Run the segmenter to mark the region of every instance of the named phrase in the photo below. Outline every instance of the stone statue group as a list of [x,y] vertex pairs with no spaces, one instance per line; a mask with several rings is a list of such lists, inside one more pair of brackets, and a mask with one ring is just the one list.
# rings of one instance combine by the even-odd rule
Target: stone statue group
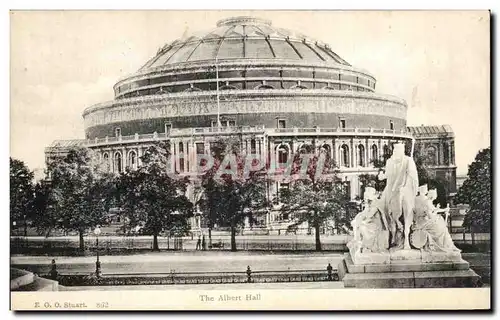
[[[404,152],[404,144],[395,144],[393,154],[387,161],[384,173],[379,174],[379,180],[386,180],[386,186],[380,195],[371,187],[365,188],[364,197],[364,210],[358,214],[352,222],[354,233],[354,237],[349,246],[358,252],[385,252],[389,250],[404,250],[419,249],[427,251],[456,252],[461,250],[456,248],[448,231],[446,222],[449,212],[449,207],[442,209],[432,203],[437,197],[437,190],[428,190],[427,185],[419,186],[417,169],[412,157],[406,156]],[[439,214],[444,213],[445,219]]]

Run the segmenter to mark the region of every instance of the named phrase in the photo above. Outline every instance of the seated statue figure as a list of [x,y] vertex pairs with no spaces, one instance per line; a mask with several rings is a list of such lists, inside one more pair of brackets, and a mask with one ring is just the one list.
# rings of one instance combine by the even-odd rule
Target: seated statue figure
[[437,197],[437,191],[434,189],[428,191],[427,195],[421,193],[416,198],[415,204],[414,221],[412,228],[412,233],[411,240],[413,246],[419,249],[426,251],[455,252],[461,252],[454,244],[448,230],[447,225],[443,217],[438,214],[441,211],[449,210],[449,208],[443,209],[439,209],[434,206],[433,202]]
[[348,246],[356,251],[363,252],[382,252],[388,250],[389,244],[389,232],[387,228],[387,222],[380,209],[380,205],[375,188],[367,187],[364,193],[364,200],[365,206],[364,210],[357,214],[353,221],[351,222],[354,232],[354,239]]

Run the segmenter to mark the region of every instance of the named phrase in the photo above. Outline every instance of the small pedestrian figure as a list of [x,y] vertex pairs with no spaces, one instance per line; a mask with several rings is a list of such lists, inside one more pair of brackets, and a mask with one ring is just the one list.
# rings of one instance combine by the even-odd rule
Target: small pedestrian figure
[[196,250],[201,250],[201,238],[199,235],[196,245]]
[[51,266],[50,277],[55,280],[56,279],[58,274],[57,269],[56,263],[55,259],[52,259]]
[[206,244],[205,237],[203,234],[202,239],[202,250],[205,251],[206,249]]

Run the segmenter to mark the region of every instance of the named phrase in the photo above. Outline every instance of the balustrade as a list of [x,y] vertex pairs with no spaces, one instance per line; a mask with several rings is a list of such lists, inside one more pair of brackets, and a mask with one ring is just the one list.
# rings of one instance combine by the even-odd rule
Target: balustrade
[[368,135],[373,134],[387,136],[392,136],[397,135],[403,138],[412,138],[411,134],[405,130],[395,130],[375,128],[323,128],[319,127],[307,128],[299,128],[295,127],[283,128],[272,128],[266,129],[263,124],[258,126],[213,127],[185,128],[171,129],[169,135],[162,133],[141,134],[135,133],[134,135],[113,137],[97,138],[87,140],[85,144],[93,146],[102,144],[135,141],[163,140],[169,138],[197,135],[212,135],[220,133],[224,134],[239,133],[265,133],[271,136],[279,136],[280,134],[291,135],[303,135],[318,134],[325,135],[339,133]]

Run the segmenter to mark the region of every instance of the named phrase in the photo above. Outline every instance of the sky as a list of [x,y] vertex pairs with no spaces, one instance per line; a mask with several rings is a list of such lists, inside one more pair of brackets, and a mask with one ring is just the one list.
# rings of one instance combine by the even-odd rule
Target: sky
[[455,133],[457,174],[466,174],[468,167],[479,150],[490,145],[490,79],[489,14],[483,11],[404,11],[394,12],[360,11],[354,12],[316,11],[17,11],[11,12],[10,137],[10,155],[25,162],[32,169],[44,167],[44,148],[56,139],[82,139],[84,135],[82,112],[88,106],[113,99],[112,86],[120,79],[135,72],[165,44],[190,33],[213,29],[218,20],[233,16],[250,15],[272,20],[274,26],[295,30],[329,44],[334,51],[354,66],[367,70],[377,78],[376,92],[404,98],[409,105],[407,125],[451,125]]

